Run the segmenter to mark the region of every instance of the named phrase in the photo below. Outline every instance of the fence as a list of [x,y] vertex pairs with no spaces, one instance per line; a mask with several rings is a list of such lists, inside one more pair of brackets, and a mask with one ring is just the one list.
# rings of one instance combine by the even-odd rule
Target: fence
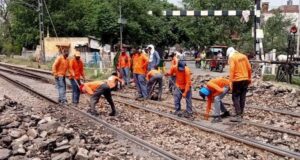
[[108,53],[102,52],[104,53],[94,52],[81,52],[81,58],[84,63],[84,67],[86,68],[93,69],[101,71],[99,72],[109,71],[112,69],[113,57],[114,54],[112,52]]

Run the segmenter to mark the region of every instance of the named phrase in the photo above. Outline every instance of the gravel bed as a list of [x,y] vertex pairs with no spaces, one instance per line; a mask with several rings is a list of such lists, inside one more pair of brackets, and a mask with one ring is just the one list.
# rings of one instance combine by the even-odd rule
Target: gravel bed
[[[281,114],[257,109],[249,108],[246,107],[244,117],[244,119],[249,121],[258,123],[271,125],[275,127],[279,127],[292,130],[299,131],[300,133],[300,118],[287,115],[283,115]],[[206,109],[206,102],[199,101],[193,100],[193,101],[194,110],[198,110],[196,111],[204,114]],[[162,103],[173,105],[173,97],[169,96],[170,98],[163,100]],[[174,111],[173,110],[175,109],[162,106],[161,105],[160,110]],[[235,113],[232,105],[226,108],[233,114]],[[203,119],[203,116],[198,115],[195,117],[197,121],[198,120]],[[185,101],[183,98],[182,103],[182,108],[184,111],[185,107]],[[128,94],[126,90],[123,90],[122,93],[127,95],[132,96],[132,94]],[[213,113],[213,111],[210,112]]]
[[[264,136],[268,135],[269,133],[269,137],[270,139],[275,136],[276,138],[276,135],[284,135],[284,136],[288,135],[289,138],[287,138],[281,139],[280,143],[281,141],[283,143],[290,148],[287,149],[293,150],[296,152],[300,151],[299,150],[300,141],[297,141],[300,137],[295,136],[284,133],[274,131],[267,129],[250,126],[249,125],[249,130],[246,126],[244,127],[240,127],[240,125],[236,125],[230,124],[233,125],[232,130],[231,127],[226,130],[246,138],[255,139],[259,141],[266,138]],[[173,110],[172,109],[155,105],[147,104],[142,102],[142,105],[149,108],[156,109],[162,112],[169,113]],[[286,149],[286,147],[284,147],[280,144],[279,143],[278,139],[274,139],[274,141],[263,141],[263,142],[271,144]],[[254,128],[256,128],[255,132],[250,132]],[[196,121],[200,120],[196,118]],[[133,100],[130,102],[134,102]],[[138,103],[141,104],[141,102]]]
[[[160,159],[160,158],[142,149],[129,141],[111,133],[101,125],[96,125],[88,119],[58,106],[50,105],[46,102],[14,86],[8,82],[0,78],[0,134],[0,159],[18,160],[41,159],[94,159]],[[4,99],[4,95],[9,96],[12,100]],[[14,99],[21,103],[15,103]]]
[[[33,89],[39,92],[43,93],[47,96],[50,97],[55,100],[58,100],[58,92],[55,85],[47,83],[33,79],[17,75],[14,75],[0,71],[0,73],[13,79],[21,82],[24,83],[29,86]],[[69,89],[67,89],[67,96],[69,102],[71,98],[71,90]]]
[[300,153],[300,137],[298,136],[293,135],[285,133],[272,131],[272,130],[262,128],[253,126],[251,125],[242,124],[240,125],[234,126],[227,129],[225,130],[227,131],[249,139],[254,139],[258,141],[280,147],[280,148]]
[[[132,108],[116,102],[117,111],[118,113],[117,117],[112,117],[106,116],[109,112],[106,106],[100,104],[99,107],[101,118],[118,127],[149,142],[175,154],[185,159],[275,159],[283,158],[268,152],[264,152],[224,138],[218,135],[208,133],[200,130],[160,116],[141,110]],[[82,104],[81,108],[86,109],[86,104]]]

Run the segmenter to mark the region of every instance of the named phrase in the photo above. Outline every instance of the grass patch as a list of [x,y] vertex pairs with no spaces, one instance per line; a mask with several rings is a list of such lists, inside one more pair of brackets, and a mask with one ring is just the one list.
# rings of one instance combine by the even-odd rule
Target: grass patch
[[100,80],[107,79],[110,75],[110,73],[108,72],[100,72],[100,69],[90,68],[85,68],[85,74],[87,79],[94,80]]
[[53,62],[54,61],[47,62],[44,64],[40,64],[40,69],[39,66],[38,62],[37,62],[32,58],[28,59],[14,58],[9,58],[5,57],[7,58],[1,58],[0,61],[3,62],[17,65],[21,65],[32,68],[47,70],[51,70],[51,69]]
[[[276,76],[274,75],[264,75],[263,77],[263,81],[276,81]],[[293,76],[292,79],[292,84],[300,86],[300,77],[298,76]]]

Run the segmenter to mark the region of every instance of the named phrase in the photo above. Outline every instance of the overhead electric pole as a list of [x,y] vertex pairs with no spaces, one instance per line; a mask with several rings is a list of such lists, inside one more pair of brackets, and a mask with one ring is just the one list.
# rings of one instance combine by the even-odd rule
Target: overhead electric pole
[[39,63],[45,63],[46,58],[45,57],[45,53],[44,38],[44,19],[43,0],[38,0],[38,4],[39,20],[39,30],[40,34],[39,32],[40,38],[40,54]]
[[296,56],[299,57],[300,56],[299,53],[299,49],[300,45],[299,47],[300,41],[300,33],[299,29],[300,25],[300,0],[299,0],[298,7],[298,21],[297,19],[298,25],[297,23],[298,27],[297,26],[298,30],[297,43]]

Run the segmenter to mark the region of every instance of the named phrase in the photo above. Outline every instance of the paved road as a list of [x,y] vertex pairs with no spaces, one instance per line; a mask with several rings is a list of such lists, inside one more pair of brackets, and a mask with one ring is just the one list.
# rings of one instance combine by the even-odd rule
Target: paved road
[[[223,72],[222,73],[218,72],[213,72],[207,69],[208,70],[204,70],[202,69],[196,68],[195,63],[194,61],[188,61],[186,62],[188,66],[191,70],[194,76],[195,75],[211,75],[213,77],[227,76],[229,72],[228,69],[228,65],[225,67]],[[166,62],[166,67],[168,71],[170,67],[170,62]]]

